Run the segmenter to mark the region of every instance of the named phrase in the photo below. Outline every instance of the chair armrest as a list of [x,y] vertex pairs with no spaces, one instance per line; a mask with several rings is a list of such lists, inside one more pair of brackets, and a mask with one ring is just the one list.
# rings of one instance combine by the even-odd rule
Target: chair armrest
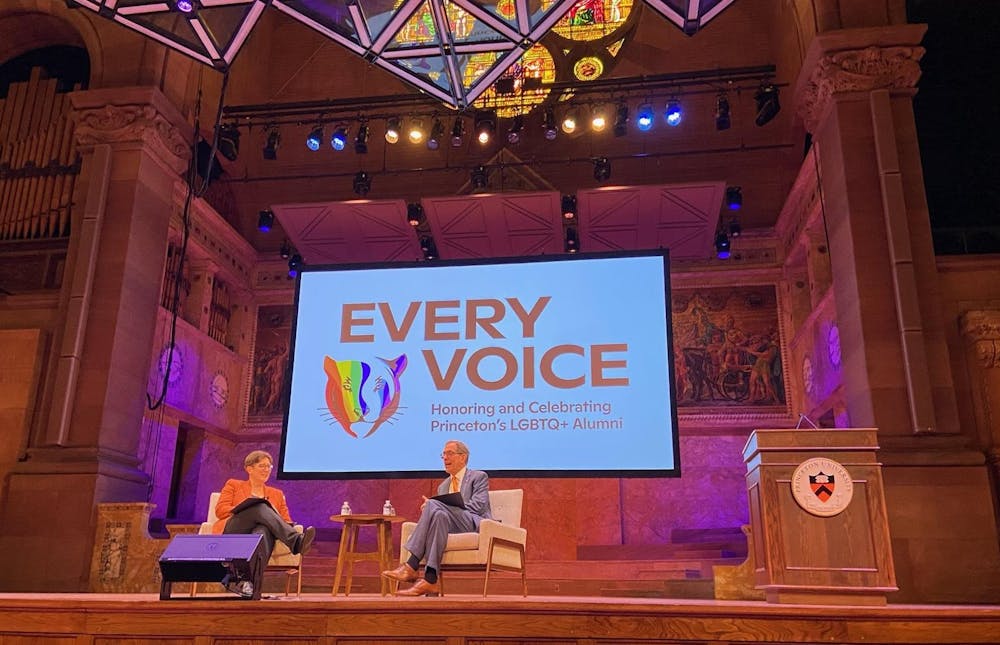
[[524,565],[523,557],[527,534],[526,529],[503,524],[492,520],[483,520],[480,525],[479,549],[477,556],[478,561],[484,564],[489,560],[491,543],[493,547],[492,562],[494,566],[507,567],[522,570]]
[[199,528],[198,534],[212,534],[213,523],[211,522],[202,522]]
[[494,520],[490,520],[486,519],[481,521],[479,529],[480,537],[480,550],[488,550],[490,539],[495,537],[523,545],[526,543],[526,529],[503,524]]

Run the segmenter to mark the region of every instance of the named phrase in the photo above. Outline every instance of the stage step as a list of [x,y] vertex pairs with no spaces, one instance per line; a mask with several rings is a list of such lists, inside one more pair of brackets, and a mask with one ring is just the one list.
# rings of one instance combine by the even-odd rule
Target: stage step
[[[532,596],[580,596],[712,599],[714,595],[714,585],[712,580],[703,578],[691,579],[610,580],[602,579],[537,578],[531,575],[531,567],[529,563],[528,590]],[[483,590],[484,578],[482,574],[460,573],[453,572],[445,575],[445,593],[460,595],[481,595]],[[519,576],[512,574],[491,574],[489,595],[521,595],[521,584]],[[380,578],[370,574],[354,574],[351,595],[376,594],[380,592]],[[330,594],[333,578],[317,578],[307,575],[304,580],[303,592]],[[278,593],[283,582],[279,579],[269,580],[264,587],[273,593]],[[339,594],[344,594],[341,587]]]
[[[638,597],[713,598],[712,565],[738,565],[744,558],[717,557],[691,560],[612,560],[527,562],[528,589],[532,595],[584,595]],[[310,553],[305,562],[303,588],[311,592],[330,592],[336,568],[336,558],[318,553]],[[351,593],[379,593],[380,579],[374,562],[356,563]],[[482,592],[483,574],[460,572],[446,573],[448,591],[457,594],[478,594]],[[514,574],[501,573],[491,575],[490,593],[520,595],[520,577]]]
[[[577,547],[577,560],[557,561],[529,561],[527,568],[528,586],[531,595],[573,596],[577,595],[630,597],[710,599],[714,597],[713,565],[738,565],[745,560],[747,553],[746,539],[738,527],[705,529],[675,529],[668,544],[634,545],[589,545]],[[330,594],[335,573],[340,529],[320,529],[315,543],[304,564],[303,591]],[[351,594],[379,594],[381,580],[374,562],[355,563]],[[446,591],[457,594],[481,594],[484,576],[476,573],[447,573]],[[502,573],[491,576],[490,594],[520,595],[520,576]],[[282,577],[271,575],[266,585],[267,590],[278,591],[284,585]],[[362,550],[374,550],[374,543],[366,544],[362,535]]]

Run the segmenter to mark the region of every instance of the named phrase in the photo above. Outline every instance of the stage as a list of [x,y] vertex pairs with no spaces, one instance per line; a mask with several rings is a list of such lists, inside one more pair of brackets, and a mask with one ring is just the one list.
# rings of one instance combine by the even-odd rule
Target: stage
[[395,598],[366,593],[348,597],[317,593],[252,601],[214,594],[191,600],[175,591],[175,598],[161,601],[155,594],[0,594],[0,643],[214,643],[218,642],[349,643],[436,643],[459,645],[470,643],[863,643],[867,645],[907,643],[1000,643],[1000,605],[889,605],[884,607],[777,605],[763,602],[552,596],[504,596],[453,595],[435,598]]

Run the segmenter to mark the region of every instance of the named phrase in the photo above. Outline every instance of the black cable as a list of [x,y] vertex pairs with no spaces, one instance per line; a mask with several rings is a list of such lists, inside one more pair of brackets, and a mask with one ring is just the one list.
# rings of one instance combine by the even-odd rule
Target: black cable
[[195,187],[197,175],[198,156],[197,152],[200,135],[200,115],[202,99],[202,89],[200,83],[194,113],[194,131],[191,152],[192,152],[187,174],[186,193],[182,216],[182,241],[178,259],[173,277],[173,297],[170,308],[171,314],[170,333],[168,345],[169,351],[159,394],[155,400],[147,393],[147,406],[149,410],[156,410],[164,403],[169,386],[169,378],[173,363],[180,302],[180,293],[184,266],[191,227],[190,216],[191,203],[196,196],[200,198],[208,188],[218,146],[224,101],[229,78],[228,69],[223,75],[218,106],[215,117],[213,143],[202,183],[196,192]]

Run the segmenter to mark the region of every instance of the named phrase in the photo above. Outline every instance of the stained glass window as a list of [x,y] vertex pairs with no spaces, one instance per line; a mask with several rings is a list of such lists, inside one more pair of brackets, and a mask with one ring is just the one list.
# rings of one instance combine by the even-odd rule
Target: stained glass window
[[[529,112],[533,107],[543,102],[550,92],[548,85],[555,81],[556,73],[553,57],[543,45],[535,44],[489,88],[484,92],[474,104],[476,107],[494,109],[499,117],[508,117]],[[478,65],[471,61],[466,70],[466,75]],[[488,68],[491,62],[483,61],[482,66]],[[473,59],[486,54],[480,54],[472,57]]]
[[564,37],[572,40],[587,41],[603,38],[623,26],[631,13],[633,5],[633,0],[581,0],[575,4],[553,28],[555,32]]

